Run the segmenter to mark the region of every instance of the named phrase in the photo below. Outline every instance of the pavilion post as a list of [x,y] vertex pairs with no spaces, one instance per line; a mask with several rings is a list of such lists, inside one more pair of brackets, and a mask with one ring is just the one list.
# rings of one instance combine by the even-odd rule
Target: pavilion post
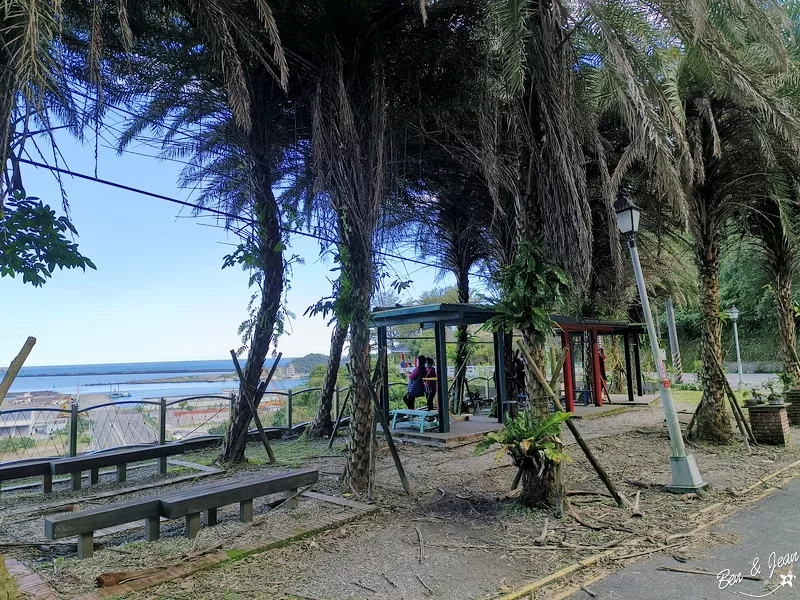
[[446,328],[444,321],[435,321],[435,344],[437,379],[436,383],[438,399],[438,407],[439,433],[448,433],[450,429],[449,417],[450,413],[450,401],[447,380]]
[[498,408],[500,418],[500,422],[505,422],[505,407],[507,400],[507,388],[505,362],[505,333],[502,327],[496,332],[497,348],[497,354],[496,371],[499,371],[497,396]]
[[388,355],[387,326],[379,326],[377,329],[378,345],[378,352],[379,360],[383,361],[380,372],[382,381],[380,398],[381,404],[381,409],[383,410],[386,421],[388,422],[390,417],[389,392],[388,379]]
[[565,398],[566,407],[568,412],[574,412],[574,400],[575,402],[574,386],[573,365],[571,353],[569,331],[562,331],[562,345],[566,352],[566,356],[563,371]]
[[495,387],[495,401],[498,407],[496,415],[499,423],[503,421],[502,413],[499,408],[500,396],[500,374],[498,366],[499,364],[499,355],[500,349],[498,332],[494,332],[493,337],[494,363],[495,367],[493,376]]
[[592,371],[592,381],[593,393],[595,401],[595,405],[599,407],[603,405],[602,394],[602,379],[600,370],[599,344],[597,331],[593,330],[590,333],[590,342],[591,356],[593,368]]
[[630,335],[626,331],[623,335],[624,350],[625,356],[625,369],[628,400],[630,402],[634,402],[633,376],[631,356],[630,345]]
[[637,392],[637,396],[643,396],[643,382],[641,366],[640,347],[640,337],[637,332],[634,336],[634,360],[636,380]]

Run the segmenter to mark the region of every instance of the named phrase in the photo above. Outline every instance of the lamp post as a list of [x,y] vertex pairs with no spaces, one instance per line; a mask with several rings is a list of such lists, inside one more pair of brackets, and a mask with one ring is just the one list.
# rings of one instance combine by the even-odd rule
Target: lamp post
[[662,405],[668,428],[672,452],[670,459],[672,482],[665,488],[669,491],[676,493],[698,492],[708,486],[703,481],[694,459],[691,455],[687,455],[682,434],[671,394],[670,385],[661,357],[650,307],[636,244],[636,234],[638,230],[641,212],[631,201],[627,194],[621,191],[614,206],[620,231],[626,239],[630,253],[653,356],[659,379],[659,386]]
[[740,346],[739,341],[737,320],[740,313],[739,308],[738,310],[734,304],[727,312],[727,313],[733,321],[735,341],[737,361],[738,371],[738,390],[741,391],[744,389],[742,364],[740,354]]

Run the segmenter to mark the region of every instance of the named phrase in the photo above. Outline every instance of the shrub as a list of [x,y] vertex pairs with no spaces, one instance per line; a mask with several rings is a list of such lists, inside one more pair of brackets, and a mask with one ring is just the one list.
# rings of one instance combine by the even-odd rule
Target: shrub
[[33,448],[35,445],[35,441],[29,437],[20,437],[16,438],[7,438],[0,440],[0,452],[7,452],[16,450]]

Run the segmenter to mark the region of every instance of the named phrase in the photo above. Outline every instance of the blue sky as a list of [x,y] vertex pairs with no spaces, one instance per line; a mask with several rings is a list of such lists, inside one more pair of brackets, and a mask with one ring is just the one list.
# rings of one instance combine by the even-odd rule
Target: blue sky
[[[65,177],[64,184],[70,202],[71,218],[80,235],[77,240],[81,252],[95,263],[98,271],[59,271],[41,288],[34,288],[18,279],[0,278],[0,303],[4,322],[0,330],[0,367],[9,364],[29,334],[38,339],[26,365],[46,365],[175,360],[223,359],[231,348],[239,348],[238,325],[244,320],[250,294],[246,273],[238,269],[221,269],[222,257],[231,251],[238,238],[220,228],[203,226],[216,224],[212,218],[192,218],[188,210],[167,202],[83,180]],[[287,356],[301,356],[311,352],[327,353],[330,335],[323,318],[302,317],[305,308],[331,292],[327,279],[331,265],[320,261],[318,243],[311,238],[294,237],[289,251],[303,256],[307,264],[294,266],[288,308],[296,314],[278,348]],[[182,165],[127,153],[121,156],[101,146],[98,155],[98,177],[189,201],[192,195],[175,184]],[[25,165],[23,173],[26,191],[60,210],[61,201],[57,183],[50,172]],[[94,175],[94,141],[84,146],[63,135],[58,143],[71,171]],[[436,286],[446,285],[448,280],[434,284],[435,269],[394,262],[391,267],[403,276],[410,271],[414,284],[403,300]]]

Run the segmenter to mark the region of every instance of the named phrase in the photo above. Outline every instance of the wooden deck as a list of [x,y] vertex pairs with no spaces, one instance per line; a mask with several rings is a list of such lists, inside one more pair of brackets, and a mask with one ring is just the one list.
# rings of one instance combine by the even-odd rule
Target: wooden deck
[[398,422],[397,428],[390,430],[393,437],[406,443],[443,447],[452,447],[479,441],[486,432],[498,430],[503,426],[495,418],[479,415],[470,415],[469,421],[457,421],[450,417],[450,433],[428,432],[420,433],[418,426],[414,427],[403,422]]
[[[442,447],[454,447],[479,441],[486,432],[499,430],[502,426],[496,419],[483,415],[470,415],[469,421],[457,421],[450,417],[450,433],[442,433],[431,431],[420,433],[417,427],[399,421],[396,429],[391,430],[393,437],[405,443]],[[627,394],[611,394],[612,403],[605,402],[603,407],[576,405],[575,410],[575,417],[590,419],[608,415],[636,408],[648,407],[660,397],[658,395],[636,396],[634,402],[628,402]]]

